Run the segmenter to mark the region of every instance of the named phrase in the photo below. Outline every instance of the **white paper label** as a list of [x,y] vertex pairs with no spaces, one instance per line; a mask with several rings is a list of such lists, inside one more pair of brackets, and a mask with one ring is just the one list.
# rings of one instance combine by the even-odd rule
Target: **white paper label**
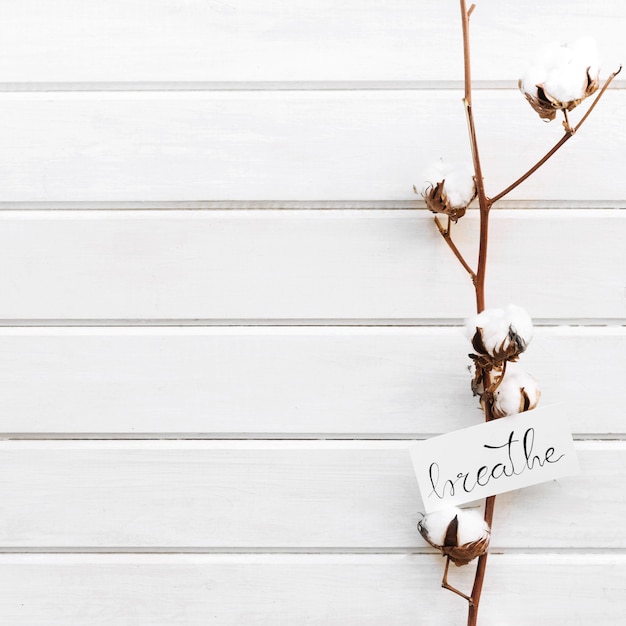
[[502,493],[578,473],[579,469],[564,405],[558,404],[502,418],[419,442],[409,448],[426,513],[450,506],[454,506]]

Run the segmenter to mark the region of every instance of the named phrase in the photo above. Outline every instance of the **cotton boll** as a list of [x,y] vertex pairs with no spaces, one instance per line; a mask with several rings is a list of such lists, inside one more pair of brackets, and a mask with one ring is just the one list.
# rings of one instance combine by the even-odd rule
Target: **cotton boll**
[[468,166],[451,164],[442,159],[432,164],[424,174],[421,188],[414,187],[415,191],[421,193],[429,209],[433,212],[447,214],[454,222],[463,216],[467,207],[477,194],[472,170]]
[[535,379],[515,363],[508,363],[504,377],[493,394],[492,411],[494,418],[499,418],[519,413],[536,408],[541,394]]
[[558,109],[571,110],[585,98],[595,92],[599,86],[598,74],[599,66],[597,48],[594,40],[589,37],[584,37],[569,45],[560,45],[553,43],[542,48],[531,66],[520,80],[519,85],[530,103],[543,119],[550,120],[554,118]]
[[543,87],[547,96],[556,102],[566,104],[584,99],[589,83],[589,78],[598,78],[598,55],[594,40],[588,37],[577,41],[572,47],[561,46],[563,52],[558,62],[549,69]]
[[520,307],[513,305],[509,305],[503,309],[487,309],[467,321],[465,327],[466,336],[470,339],[475,350],[481,355],[488,357],[494,365],[498,365],[505,361],[516,359],[526,348],[532,337],[532,321],[529,315]]
[[457,565],[464,565],[487,551],[490,537],[490,530],[488,525],[477,511],[451,507],[426,515],[418,524],[418,530],[425,540],[440,551]]

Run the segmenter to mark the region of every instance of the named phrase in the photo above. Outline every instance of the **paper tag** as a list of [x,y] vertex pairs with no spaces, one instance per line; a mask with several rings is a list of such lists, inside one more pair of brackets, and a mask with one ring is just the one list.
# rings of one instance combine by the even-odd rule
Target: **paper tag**
[[426,513],[450,506],[454,506],[502,493],[578,473],[579,469],[564,405],[558,404],[502,418],[419,442],[409,448]]

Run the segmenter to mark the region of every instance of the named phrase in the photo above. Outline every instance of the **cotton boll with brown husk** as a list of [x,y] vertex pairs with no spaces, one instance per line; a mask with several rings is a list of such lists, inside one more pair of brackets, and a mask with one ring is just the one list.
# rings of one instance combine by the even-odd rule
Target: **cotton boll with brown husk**
[[493,394],[492,407],[492,413],[495,418],[499,418],[519,413],[536,408],[541,395],[536,380],[516,363],[507,363],[503,379],[499,383]]
[[599,88],[599,64],[596,42],[590,37],[582,37],[570,45],[553,43],[540,50],[532,64],[519,82],[519,86],[529,102],[541,118],[548,121],[554,119],[558,110],[570,111]]
[[423,538],[431,545],[439,550],[458,566],[464,565],[486,552],[489,546],[490,534],[489,526],[477,511],[454,507],[450,507],[426,515],[418,522],[418,529]]
[[455,222],[464,215],[468,206],[476,196],[476,190],[473,170],[467,165],[453,165],[441,159],[424,172],[424,182],[419,190],[414,186],[414,190],[422,195],[428,208],[433,212],[446,214]]
[[526,311],[517,305],[509,305],[503,309],[486,309],[466,322],[465,331],[477,353],[485,358],[492,366],[499,367],[505,361],[515,360],[526,348],[532,338],[533,330],[532,320]]

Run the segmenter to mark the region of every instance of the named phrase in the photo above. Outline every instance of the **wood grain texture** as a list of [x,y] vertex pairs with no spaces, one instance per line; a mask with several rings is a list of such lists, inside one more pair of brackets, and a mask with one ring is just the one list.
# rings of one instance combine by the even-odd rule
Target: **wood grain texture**
[[[109,93],[0,93],[0,133],[3,138],[0,166],[3,202],[196,201],[419,201],[411,187],[422,185],[425,169],[442,156],[452,161],[470,160],[465,118],[460,90],[260,91]],[[626,105],[626,90],[611,89],[598,109],[581,130],[541,171],[510,195],[512,200],[613,202],[626,199],[626,181],[622,175],[623,154],[626,150],[626,130],[617,123]],[[562,135],[561,123],[544,124],[517,90],[479,90],[473,99],[488,194],[496,195],[538,160]]]
[[[121,442],[32,442],[0,441],[0,499],[2,506],[0,541],[5,548],[93,548],[268,549],[282,548],[308,550],[373,548],[378,549],[425,547],[415,528],[422,507],[408,450],[409,442],[195,442]],[[626,471],[626,450],[623,442],[577,442],[582,474],[500,496],[492,543],[493,548],[593,549],[624,548],[626,543],[613,529],[621,523],[624,500],[622,485]]]
[[[270,0],[260,5],[253,0],[208,1],[144,0],[108,0],[94,4],[73,0],[57,0],[53,6],[43,0],[3,0],[0,4],[0,38],[4,43],[4,53],[0,59],[0,83],[48,82],[225,81],[335,81],[356,80],[375,81],[458,80],[462,78],[461,38],[458,2],[435,3],[416,0],[397,0],[372,2],[319,0]],[[517,80],[537,46],[554,40],[567,41],[587,33],[599,39],[606,68],[623,60],[622,34],[626,26],[626,12],[620,0],[600,0],[590,5],[582,0],[539,3],[526,0],[505,6],[496,0],[481,0],[472,18],[475,77],[484,80]]]
[[[102,328],[0,328],[0,432],[34,436],[56,433],[71,437],[87,434],[103,437],[151,435],[155,437],[189,435],[209,437],[292,437],[328,435],[352,437],[430,435],[455,430],[483,419],[470,390],[465,356],[472,349],[459,328],[243,327]],[[609,436],[624,432],[623,408],[626,398],[621,379],[626,368],[626,327],[563,327],[535,329],[535,337],[521,362],[538,379],[543,393],[542,404],[567,402],[571,424],[575,434]],[[605,367],[589,367],[589,363],[605,363]]]
[[[221,555],[217,556],[163,555],[45,555],[13,555],[0,557],[0,579],[4,592],[0,598],[0,619],[15,626],[109,626],[161,625],[194,626],[216,623],[224,626],[315,623],[336,626],[352,623],[373,626],[390,622],[398,626],[457,626],[463,623],[464,601],[439,588],[442,559],[425,555],[278,555]],[[502,623],[505,614],[507,626],[564,622],[579,626],[595,621],[606,626],[620,625],[626,585],[624,555],[578,555],[491,555],[489,577],[481,605],[481,622],[488,626]],[[470,566],[451,572],[455,583],[464,588],[470,586]]]
[[[0,317],[5,320],[91,320],[320,320],[322,324],[339,320],[389,321],[463,319],[475,309],[472,284],[441,238],[428,211],[336,212],[243,211],[239,212],[9,212],[0,213],[0,291],[5,301]],[[623,245],[626,229],[626,211],[518,212],[501,211],[493,214],[490,274],[487,279],[487,297],[491,307],[514,302],[525,307],[535,319],[625,319],[626,249]],[[460,222],[454,237],[472,259],[478,217],[473,212]],[[556,260],[554,246],[558,237],[560,248]]]

